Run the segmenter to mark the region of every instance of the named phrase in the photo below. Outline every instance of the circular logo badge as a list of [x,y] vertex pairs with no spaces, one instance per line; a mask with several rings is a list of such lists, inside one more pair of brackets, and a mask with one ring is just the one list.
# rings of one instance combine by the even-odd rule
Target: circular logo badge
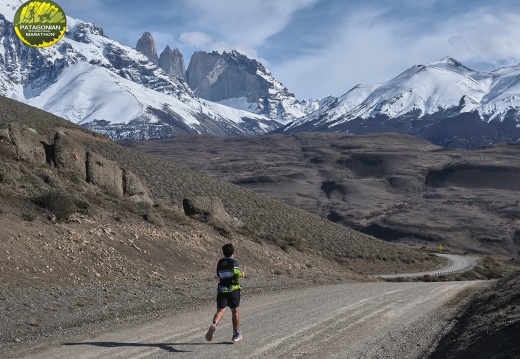
[[66,30],[66,18],[65,14],[59,5],[51,1],[28,1],[21,6],[17,11],[13,22],[16,33],[21,40],[28,45],[36,47],[46,47],[54,44],[62,38]]

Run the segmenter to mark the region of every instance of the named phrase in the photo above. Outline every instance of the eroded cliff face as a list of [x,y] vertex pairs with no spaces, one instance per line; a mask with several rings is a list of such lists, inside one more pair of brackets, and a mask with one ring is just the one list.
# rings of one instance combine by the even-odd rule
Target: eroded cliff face
[[187,72],[187,83],[197,96],[211,101],[220,102],[234,100],[241,103],[242,108],[246,108],[250,111],[286,123],[306,114],[308,109],[303,105],[278,81],[272,75],[261,63],[235,51],[219,53],[215,51],[210,53],[199,51],[192,55]]
[[235,52],[229,54],[225,52],[222,55],[217,52],[208,53],[200,51],[193,54],[189,64],[187,77],[189,86],[193,89],[196,95],[205,99],[216,102],[225,100],[231,98],[236,98],[245,97],[249,103],[256,103],[263,96],[268,95],[269,87],[269,83],[264,79],[257,75],[258,71],[265,71],[265,68],[255,60],[252,60]]
[[167,45],[165,49],[160,55],[159,60],[159,67],[163,69],[166,73],[170,74],[187,81],[186,72],[186,68],[183,55],[180,53],[179,49],[175,48],[173,50]]

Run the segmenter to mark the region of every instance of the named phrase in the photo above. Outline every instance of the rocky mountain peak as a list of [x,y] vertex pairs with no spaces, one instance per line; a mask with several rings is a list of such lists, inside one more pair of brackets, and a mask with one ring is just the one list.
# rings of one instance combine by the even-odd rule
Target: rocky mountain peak
[[254,59],[251,59],[235,50],[228,53],[223,51],[222,58],[239,68],[244,70],[252,74],[256,74],[259,71],[266,74],[271,74],[261,63]]
[[258,60],[251,59],[237,51],[219,53],[215,51],[210,53],[198,51],[192,55],[187,72],[187,83],[197,96],[212,101],[219,102],[226,105],[260,114],[283,123],[291,121],[308,113],[308,108],[302,104],[278,81],[270,73]]
[[168,45],[160,55],[158,62],[159,66],[168,74],[173,75],[186,81],[187,80],[186,73],[186,68],[183,55],[177,48],[171,49]]
[[360,134],[371,132],[397,132],[420,136],[437,145],[455,147],[475,148],[501,142],[513,141],[517,142],[520,137],[520,101],[518,97],[520,90],[520,68],[512,66],[488,73],[473,71],[452,57],[447,57],[442,60],[425,65],[415,65],[394,78],[384,83],[362,88],[357,86],[329,106],[315,111],[310,115],[293,122],[285,128],[285,133],[305,131],[341,131]]
[[469,73],[474,72],[474,71],[470,69],[463,64],[457,60],[451,57],[448,56],[438,61],[432,63],[427,66],[429,67],[440,68],[460,73]]
[[104,36],[103,29],[92,23],[80,23],[74,28],[72,32],[72,36],[76,41],[84,43],[91,43],[90,35]]
[[[153,57],[156,46],[150,33],[144,33],[137,47],[142,51],[151,50],[145,54],[104,36],[102,29],[94,24],[75,19],[69,18],[69,30],[61,40],[59,45],[41,49],[24,45],[17,36],[11,23],[6,17],[11,18],[13,0],[1,0],[0,8],[0,95],[34,106],[105,135],[114,140],[133,138],[144,139],[166,137],[189,133],[206,133],[214,135],[247,135],[262,134],[280,127],[280,123],[263,116],[196,98],[184,80],[168,74],[157,66],[153,66],[147,57]],[[183,69],[179,50],[166,49],[166,53],[179,58],[179,67]]]
[[156,45],[152,35],[150,32],[144,32],[142,36],[138,41],[136,46],[136,50],[142,53],[148,57],[150,61],[157,65],[159,64],[159,59],[156,48]]

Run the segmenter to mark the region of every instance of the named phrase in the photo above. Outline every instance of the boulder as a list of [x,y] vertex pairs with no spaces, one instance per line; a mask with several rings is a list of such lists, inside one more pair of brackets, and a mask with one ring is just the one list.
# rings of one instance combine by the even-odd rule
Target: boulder
[[219,197],[196,197],[191,199],[183,199],[183,205],[185,214],[189,216],[194,216],[220,226],[225,226],[229,225],[234,221],[226,211],[222,202]]
[[123,172],[116,162],[107,159],[93,152],[86,152],[86,181],[103,189],[112,194],[122,196],[124,195],[123,182]]
[[123,170],[123,191],[124,195],[130,197],[130,199],[137,203],[142,203],[153,204],[152,196],[146,186],[142,184],[141,180],[135,174],[128,170]]
[[16,149],[14,145],[11,140],[9,133],[9,128],[8,124],[0,124],[0,150],[3,154],[11,156],[16,156]]
[[7,124],[0,124],[0,141],[4,142],[8,142],[12,144],[12,142],[9,133],[9,125]]
[[45,151],[40,142],[40,137],[35,130],[19,124],[20,123],[10,123],[8,126],[8,135],[13,145],[15,146],[17,157],[22,160],[34,163],[41,164],[46,163]]
[[69,170],[78,175],[81,179],[85,179],[86,173],[86,152],[82,146],[77,143],[63,132],[60,131],[55,134],[54,141],[54,151],[47,151],[52,153],[50,160],[54,163],[56,167]]

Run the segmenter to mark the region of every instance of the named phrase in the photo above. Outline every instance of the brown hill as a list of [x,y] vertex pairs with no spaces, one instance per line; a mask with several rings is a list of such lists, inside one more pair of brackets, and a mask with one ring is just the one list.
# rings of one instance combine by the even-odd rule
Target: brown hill
[[206,136],[191,136],[149,141],[123,143],[123,145],[187,166],[279,200],[327,219],[388,241],[422,245],[442,245],[448,249],[484,253],[515,255],[520,252],[520,161],[520,147],[519,143],[503,144],[474,150],[448,149],[442,148],[415,137],[397,134],[356,135],[332,133],[304,133],[288,136],[279,135],[243,138],[222,138]]
[[[220,256],[219,247],[230,239],[244,247],[240,258],[249,264],[251,271],[268,275],[284,274],[290,276],[318,275],[326,269],[348,276],[355,276],[347,267],[364,272],[403,270],[438,266],[436,260],[424,253],[389,244],[254,192],[179,165],[123,147],[103,137],[44,112],[0,96],[0,105],[2,116],[0,180],[1,202],[0,266],[3,285],[20,287],[107,283],[184,277],[203,268],[203,277],[213,278],[213,262]],[[185,199],[202,197],[218,198],[231,222],[220,223],[203,216],[198,218],[185,216],[182,206]]]

